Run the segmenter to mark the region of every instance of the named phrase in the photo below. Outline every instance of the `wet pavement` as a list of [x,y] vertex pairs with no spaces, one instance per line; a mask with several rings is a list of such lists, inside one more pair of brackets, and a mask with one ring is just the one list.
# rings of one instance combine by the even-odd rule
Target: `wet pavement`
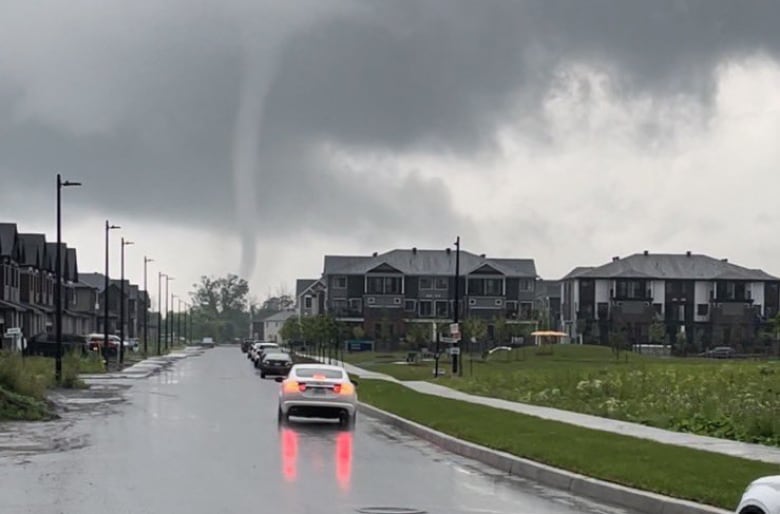
[[345,431],[332,424],[307,422],[280,429],[276,421],[277,383],[261,378],[237,347],[224,347],[182,360],[144,380],[109,381],[86,393],[73,393],[60,421],[30,424],[0,424],[0,511],[13,513],[120,514],[188,512],[194,514],[274,512],[282,514],[408,513],[453,514],[547,514],[592,513],[617,514],[626,512],[506,476],[470,460],[454,456],[362,415],[354,432]]

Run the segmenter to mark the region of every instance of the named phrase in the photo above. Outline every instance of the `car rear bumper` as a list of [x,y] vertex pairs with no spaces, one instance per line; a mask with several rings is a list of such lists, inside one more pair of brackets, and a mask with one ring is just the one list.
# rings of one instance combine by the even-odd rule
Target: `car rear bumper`
[[332,415],[337,417],[340,412],[345,411],[352,417],[356,411],[356,404],[345,402],[322,400],[311,400],[295,399],[281,402],[280,406],[283,413],[286,414],[317,417],[320,415]]
[[271,375],[284,375],[284,376],[288,375],[291,368],[289,367],[262,366],[261,365],[260,369],[263,373]]

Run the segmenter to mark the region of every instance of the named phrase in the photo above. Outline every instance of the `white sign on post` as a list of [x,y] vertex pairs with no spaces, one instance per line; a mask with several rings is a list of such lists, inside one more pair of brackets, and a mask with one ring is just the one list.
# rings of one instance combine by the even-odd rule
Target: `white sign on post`
[[460,348],[458,347],[452,347],[450,350],[450,355],[455,356],[461,355],[460,354]]
[[459,327],[459,323],[451,323],[450,326],[450,332],[452,335],[457,334],[460,332]]

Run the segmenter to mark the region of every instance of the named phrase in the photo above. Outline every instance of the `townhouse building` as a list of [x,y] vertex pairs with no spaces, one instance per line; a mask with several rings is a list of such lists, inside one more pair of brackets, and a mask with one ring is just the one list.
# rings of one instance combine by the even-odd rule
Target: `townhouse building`
[[716,346],[746,346],[755,342],[761,327],[768,319],[777,315],[780,304],[780,279],[760,270],[736,265],[726,260],[689,252],[682,254],[654,254],[647,251],[623,258],[614,257],[612,261],[601,266],[576,268],[561,280],[561,326],[573,337],[579,337],[586,342],[608,343],[610,334],[616,332],[623,334],[630,344],[646,344],[656,337],[650,327],[660,327],[664,342],[685,342],[700,350]]
[[454,300],[456,252],[451,250],[427,250],[412,248],[395,250],[366,256],[325,255],[323,273],[320,280],[301,288],[303,304],[298,311],[305,315],[313,313],[316,306],[349,326],[361,326],[367,336],[376,339],[397,339],[404,336],[413,323],[449,323],[453,316],[455,307],[459,309],[460,318],[477,317],[484,320],[488,328],[488,337],[492,337],[493,322],[503,318],[509,323],[531,323],[535,321],[534,306],[537,278],[535,263],[532,259],[515,259],[493,258],[464,251],[460,251],[459,290],[459,301],[456,307]]

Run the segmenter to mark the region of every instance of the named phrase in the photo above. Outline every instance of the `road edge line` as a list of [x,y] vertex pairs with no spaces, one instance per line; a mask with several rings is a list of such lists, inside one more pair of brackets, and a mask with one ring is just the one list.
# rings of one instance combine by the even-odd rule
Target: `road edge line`
[[715,507],[616,484],[547,465],[460,439],[362,402],[358,402],[360,412],[402,430],[452,453],[478,461],[508,474],[531,480],[540,484],[615,506],[631,509],[644,514],[732,514],[731,512]]

